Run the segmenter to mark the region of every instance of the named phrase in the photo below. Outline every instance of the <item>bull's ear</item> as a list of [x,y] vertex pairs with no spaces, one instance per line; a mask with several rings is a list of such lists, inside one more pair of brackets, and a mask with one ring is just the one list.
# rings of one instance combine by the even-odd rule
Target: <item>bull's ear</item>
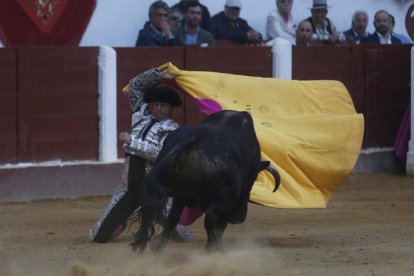
[[270,163],[270,161],[261,161],[260,167],[260,171],[261,171],[269,167]]

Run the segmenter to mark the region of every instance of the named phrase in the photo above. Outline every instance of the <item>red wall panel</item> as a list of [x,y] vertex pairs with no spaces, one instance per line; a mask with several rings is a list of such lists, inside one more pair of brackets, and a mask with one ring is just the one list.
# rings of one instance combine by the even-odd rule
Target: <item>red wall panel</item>
[[97,64],[98,48],[55,48],[48,48],[18,48],[18,57],[19,127],[18,131],[19,139],[19,162],[25,162],[55,160],[96,160],[98,156],[98,91],[98,71]]
[[16,49],[6,48],[0,48],[0,74],[1,78],[0,83],[0,157],[0,163],[13,163],[17,162],[17,94]]
[[392,147],[399,126],[410,99],[410,45],[357,45],[336,47],[330,46],[293,47],[293,53],[292,78],[300,80],[313,80],[328,79],[342,81],[347,88],[354,102],[357,111],[364,114],[365,122],[365,129],[363,147]]

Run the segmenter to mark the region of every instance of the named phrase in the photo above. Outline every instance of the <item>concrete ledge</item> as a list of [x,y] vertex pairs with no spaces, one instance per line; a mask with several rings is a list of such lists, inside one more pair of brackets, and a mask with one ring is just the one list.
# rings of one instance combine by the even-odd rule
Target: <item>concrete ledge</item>
[[[123,159],[115,163],[91,162],[65,163],[59,163],[27,164],[29,165],[21,164],[13,166],[0,166],[0,202],[18,202],[45,199],[76,198],[83,196],[90,196],[111,195],[118,186],[120,182],[123,168]],[[367,149],[362,151],[353,172],[364,173],[393,173],[404,174],[404,163],[395,157],[391,148],[384,149]]]
[[111,195],[120,182],[123,168],[123,162],[117,163],[102,164],[100,163],[67,165],[61,166],[36,166],[24,167],[0,168],[0,202],[15,202],[28,201],[40,199],[76,198],[81,196],[98,195]]
[[395,156],[392,148],[376,148],[374,149],[368,149],[362,150],[355,166],[353,172],[364,173],[382,173],[403,174],[405,173],[404,162],[396,157]]

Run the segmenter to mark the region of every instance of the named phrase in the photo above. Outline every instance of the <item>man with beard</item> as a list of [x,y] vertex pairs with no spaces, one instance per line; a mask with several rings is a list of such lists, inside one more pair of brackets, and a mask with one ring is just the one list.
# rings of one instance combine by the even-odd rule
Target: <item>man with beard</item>
[[309,46],[309,43],[311,39],[312,33],[312,26],[310,22],[306,20],[304,20],[299,23],[297,28],[296,31],[296,38],[295,45],[298,46]]
[[178,28],[174,35],[178,38],[180,45],[198,45],[203,47],[208,46],[212,46],[214,43],[214,38],[212,34],[201,27],[200,23],[202,19],[202,11],[201,4],[196,0],[191,0],[189,1],[185,1],[184,8],[184,25]]
[[[210,31],[210,18],[211,18],[209,10],[206,6],[200,3],[201,8],[202,12],[202,18],[201,16],[200,26],[204,29],[208,31]],[[185,12],[185,8],[186,2],[191,1],[193,0],[181,0],[181,1],[171,7],[172,11],[173,9],[177,9],[180,10],[183,15]],[[199,3],[199,0],[195,0],[198,1]]]
[[361,39],[361,44],[385,44],[383,45],[392,44],[401,44],[401,41],[390,33],[390,16],[388,12],[384,10],[380,10],[375,13],[375,14],[373,23],[376,31],[370,36]]

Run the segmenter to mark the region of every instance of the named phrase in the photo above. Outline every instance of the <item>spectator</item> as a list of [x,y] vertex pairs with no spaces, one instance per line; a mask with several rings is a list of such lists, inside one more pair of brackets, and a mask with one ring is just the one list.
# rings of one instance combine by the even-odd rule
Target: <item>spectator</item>
[[296,31],[296,39],[295,44],[298,46],[308,46],[312,36],[312,26],[310,22],[306,20],[304,20],[299,23],[297,28]]
[[394,36],[400,40],[402,44],[412,44],[412,41],[407,36],[403,34],[399,34],[394,32],[395,23],[395,19],[394,16],[390,14],[390,28],[389,30],[390,34]]
[[293,19],[291,12],[293,0],[276,0],[277,9],[275,9],[268,15],[267,20],[266,29],[267,39],[270,40],[278,37],[286,39],[294,45],[295,39],[295,32],[296,24]]
[[[202,11],[202,13],[200,25],[202,28],[208,31],[210,31],[211,30],[210,25],[210,13],[207,7],[204,5],[200,3]],[[192,0],[181,0],[180,2],[172,6],[171,8],[174,9],[176,8],[180,10],[183,15],[185,12],[185,3]],[[200,2],[198,0],[196,1]]]
[[328,9],[327,0],[313,0],[313,6],[310,8],[312,16],[306,19],[311,23],[313,32],[312,37],[313,40],[317,40],[327,42],[331,44],[334,44],[344,40],[344,36],[336,31],[336,28],[331,20],[327,17]]
[[343,33],[346,39],[351,40],[358,44],[359,44],[362,37],[367,37],[371,34],[370,33],[366,31],[366,30],[368,23],[368,14],[364,11],[356,11],[353,16],[352,19],[352,24],[350,29],[344,32]]
[[375,13],[375,14],[373,23],[376,31],[371,35],[367,37],[363,37],[361,40],[361,44],[401,44],[400,40],[394,36],[390,34],[390,16],[388,12],[384,10],[380,10]]
[[152,3],[149,9],[149,22],[146,22],[143,29],[140,30],[139,34],[137,39],[136,46],[151,47],[174,46],[178,46],[178,40],[173,36],[170,25],[168,24],[169,8],[165,2],[161,1],[157,1]]
[[168,25],[169,23],[172,33],[174,33],[183,23],[183,16],[181,11],[177,8],[173,9],[174,8],[171,8],[168,20]]
[[224,10],[217,14],[212,17],[211,22],[211,30],[213,34],[216,39],[223,39],[230,40],[234,42],[243,43],[256,43],[261,42],[262,38],[261,34],[248,25],[247,21],[239,17],[242,5],[240,0],[226,0]]
[[185,1],[184,21],[184,25],[179,28],[175,33],[181,45],[191,45],[210,46],[214,44],[214,38],[212,34],[201,27],[200,26],[202,15],[202,11],[201,4],[196,0]]

